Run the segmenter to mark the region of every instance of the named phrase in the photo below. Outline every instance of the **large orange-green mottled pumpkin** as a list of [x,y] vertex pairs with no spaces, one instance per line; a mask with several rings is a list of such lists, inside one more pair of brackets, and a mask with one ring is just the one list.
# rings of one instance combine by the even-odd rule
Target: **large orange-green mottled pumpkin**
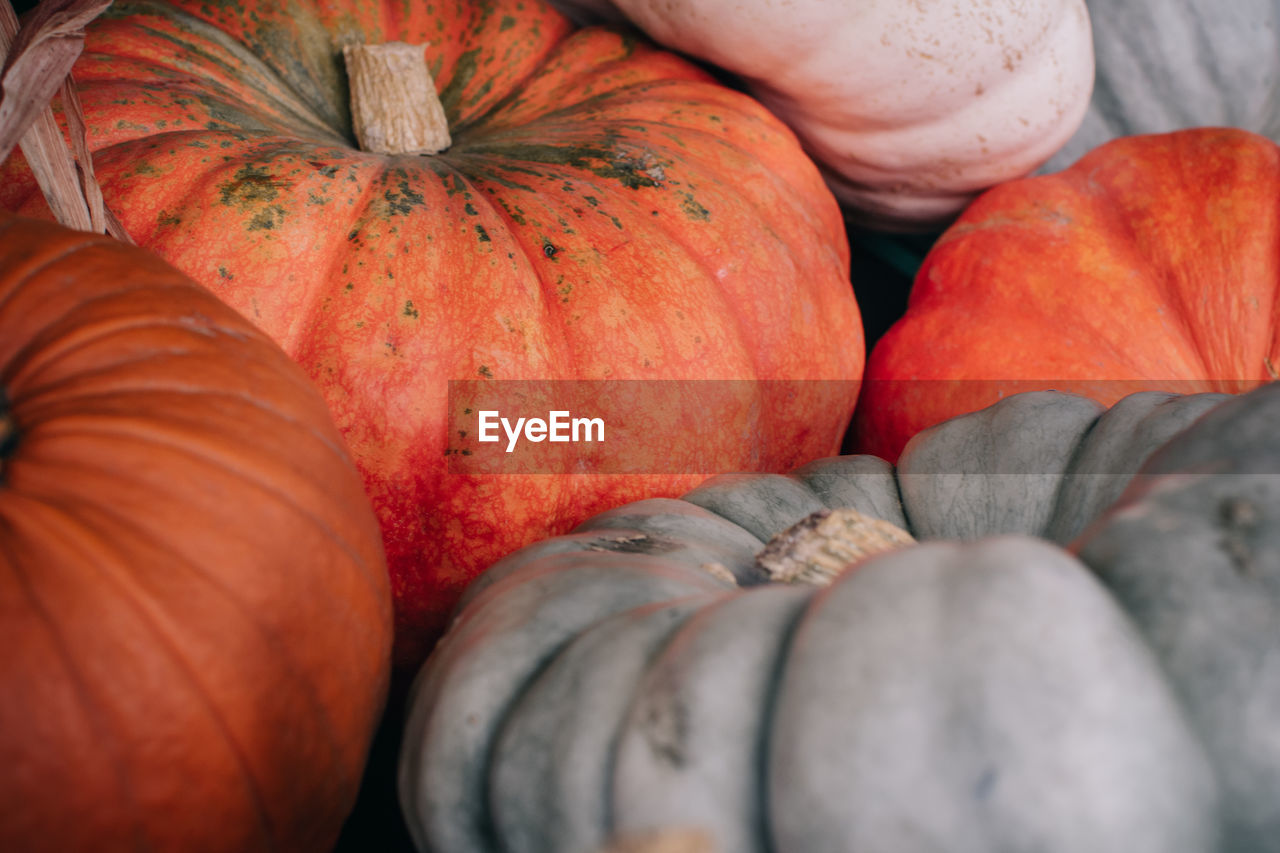
[[[122,0],[90,28],[85,53],[75,69],[104,196],[134,238],[217,292],[280,342],[319,384],[355,455],[382,523],[397,606],[398,660],[414,663],[443,626],[459,589],[483,566],[528,541],[561,531],[594,512],[642,496],[682,493],[713,470],[784,469],[835,450],[852,408],[864,347],[839,209],[791,133],[758,104],[682,60],[619,31],[574,28],[541,0],[221,2]],[[688,406],[712,428],[699,435],[655,434],[674,474],[548,473],[515,476],[450,474],[446,396],[449,379],[703,379],[840,380],[799,399],[761,383],[747,422],[716,431],[717,413]],[[440,155],[386,155],[361,152],[353,135],[342,46],[390,41],[422,43],[449,120],[454,144]],[[20,163],[1,174],[0,204],[37,213],[42,205]]]
[[870,357],[855,426],[858,448],[893,460],[917,431],[1023,390],[1062,390],[1089,396],[1106,405],[1141,390],[1241,392],[1278,377],[1280,351],[1280,147],[1263,136],[1237,129],[1203,128],[1117,139],[1097,148],[1061,173],[1009,182],[985,193],[942,235],[919,269],[905,315],[878,341]]

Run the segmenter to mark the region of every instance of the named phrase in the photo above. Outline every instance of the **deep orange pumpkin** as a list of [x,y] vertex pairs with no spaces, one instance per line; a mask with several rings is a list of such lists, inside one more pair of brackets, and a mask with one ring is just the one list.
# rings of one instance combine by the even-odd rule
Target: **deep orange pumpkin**
[[112,240],[0,212],[0,377],[4,388],[0,474],[0,790],[0,849],[10,851],[135,850],[234,851],[328,850],[352,806],[387,689],[393,619],[378,526],[358,474],[316,388],[279,347],[214,296],[151,254]]
[[[848,251],[838,206],[791,133],[759,105],[678,58],[616,31],[574,29],[541,0],[465,2],[150,2],[123,0],[92,26],[76,74],[105,197],[134,239],[208,286],[277,339],[320,385],[364,475],[383,526],[396,603],[398,660],[413,665],[440,630],[463,584],[484,566],[524,543],[562,531],[596,511],[643,496],[683,493],[710,472],[745,468],[782,470],[835,451],[850,415],[865,352],[848,273]],[[643,379],[840,380],[806,401],[761,384],[746,428],[716,430],[718,414],[687,404],[712,427],[700,436],[654,435],[652,447],[676,458],[698,455],[701,473],[477,476],[447,473],[446,382],[481,379]],[[350,42],[422,41],[451,124],[454,145],[439,156],[383,156],[355,150],[339,47]],[[42,208],[17,164],[0,177],[0,204],[35,213]]]
[[919,269],[905,314],[873,348],[855,421],[856,443],[861,450],[896,459],[906,441],[919,430],[950,417],[984,407],[1017,391],[1055,389],[1088,395],[1107,405],[1136,390],[1239,392],[1276,378],[1280,362],[1280,148],[1264,137],[1233,129],[1194,129],[1167,134],[1127,137],[1102,145],[1061,173],[1010,182],[986,193],[940,238]]

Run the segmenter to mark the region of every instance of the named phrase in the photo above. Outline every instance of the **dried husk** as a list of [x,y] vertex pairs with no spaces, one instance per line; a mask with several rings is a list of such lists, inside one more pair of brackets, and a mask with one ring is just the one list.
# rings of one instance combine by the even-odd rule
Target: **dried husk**
[[[19,146],[57,221],[71,228],[109,234],[125,242],[133,242],[105,204],[94,174],[86,139],[85,122],[70,70],[84,48],[84,27],[109,7],[111,0],[46,0],[20,22],[9,0],[0,0],[0,56],[3,60],[0,82],[0,162]],[[70,140],[70,150],[50,104],[55,95],[60,95]]]

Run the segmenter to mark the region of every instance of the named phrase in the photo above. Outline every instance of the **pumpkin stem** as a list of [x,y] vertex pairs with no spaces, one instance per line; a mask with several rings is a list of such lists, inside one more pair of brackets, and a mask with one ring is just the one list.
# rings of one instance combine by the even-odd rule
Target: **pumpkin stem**
[[383,154],[434,154],[446,150],[451,143],[447,119],[425,59],[425,44],[390,42],[385,44],[344,46],[343,53],[350,83],[351,109],[355,133],[362,151]]
[[773,538],[756,558],[756,564],[774,582],[805,584],[815,586],[826,586],[854,563],[873,554],[898,548],[916,542],[910,534],[889,522],[868,516],[851,508],[817,511]]

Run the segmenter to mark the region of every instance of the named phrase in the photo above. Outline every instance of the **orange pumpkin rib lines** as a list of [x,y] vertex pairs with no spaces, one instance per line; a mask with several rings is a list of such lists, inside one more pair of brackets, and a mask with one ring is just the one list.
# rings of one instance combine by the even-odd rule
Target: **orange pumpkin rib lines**
[[[1240,130],[1201,128],[1179,132],[1117,139],[1092,152],[1062,173],[1011,182],[988,191],[943,235],[924,262],[905,315],[878,343],[867,365],[868,394],[855,417],[860,449],[894,457],[909,437],[923,427],[984,406],[1012,390],[1054,389],[1075,391],[1107,404],[1138,390],[1240,392],[1269,379],[1265,358],[1278,341],[1280,306],[1276,261],[1280,238],[1280,151],[1272,141]],[[875,387],[887,382],[898,386],[894,393]]]
[[[302,128],[306,132],[334,136],[338,114],[317,109],[317,105],[292,88],[290,83],[254,53],[216,29],[204,27],[200,33],[146,26],[134,20],[108,19],[103,20],[103,35],[96,38],[75,71],[78,87],[92,91],[100,86],[110,87],[127,73],[149,72],[140,83],[146,87],[148,77],[153,91],[167,89],[179,83],[174,74],[175,69],[188,76],[177,88],[194,101],[203,101],[199,88],[210,88],[221,96],[262,109],[263,104],[275,107],[278,122],[285,127]],[[159,54],[155,48],[156,44],[164,44],[172,50],[170,54]],[[250,91],[258,96],[247,102],[241,95]],[[173,8],[164,14],[181,17],[184,13]]]
[[[756,336],[746,335],[743,312],[751,309],[757,295],[741,288],[734,294],[730,289],[733,279],[721,279],[707,255],[707,248],[695,246],[690,229],[676,227],[672,214],[684,224],[687,215],[679,209],[673,196],[682,195],[692,200],[698,192],[707,202],[712,217],[738,210],[744,200],[759,220],[778,226],[771,232],[778,242],[777,251],[757,246],[734,246],[734,259],[742,268],[735,277],[742,286],[748,282],[750,261],[741,259],[753,252],[784,254],[781,250],[788,242],[784,234],[797,220],[811,224],[815,236],[820,226],[807,213],[795,210],[796,188],[782,183],[773,174],[764,174],[765,185],[778,191],[766,200],[763,191],[749,191],[742,183],[733,187],[738,193],[720,192],[729,188],[713,169],[687,162],[681,163],[681,182],[666,185],[662,180],[654,181],[664,195],[651,197],[621,185],[592,179],[589,168],[558,166],[550,155],[536,160],[521,160],[522,139],[553,135],[576,125],[547,125],[540,119],[519,134],[503,134],[500,140],[489,141],[477,152],[462,144],[458,153],[447,155],[445,159],[457,162],[494,157],[502,162],[527,163],[550,185],[561,180],[584,185],[575,195],[611,199],[627,208],[621,219],[638,223],[630,232],[655,229],[663,235],[662,246],[681,246],[684,256],[697,265],[705,282],[714,283],[723,300],[717,314],[737,320],[740,341],[753,342]],[[610,154],[620,158],[623,144],[634,148],[637,158],[652,158],[653,168],[660,169],[663,162],[680,161],[680,152],[651,137],[640,135],[619,145]],[[726,167],[737,176],[759,163],[740,148],[717,134],[690,127],[689,135],[709,145],[719,146],[736,156],[740,168]],[[781,368],[773,360],[791,357],[795,354],[767,347],[747,347],[744,351],[753,358],[757,371],[765,372]],[[591,127],[601,127],[604,133],[628,129],[625,118],[592,120]],[[763,325],[780,316],[776,300],[767,308],[762,307],[752,322]],[[831,335],[824,326],[816,324],[809,327],[811,335]],[[482,178],[481,182],[501,194],[509,191]],[[647,216],[651,207],[672,215],[657,217]],[[646,120],[646,127],[666,127],[662,122]],[[812,182],[816,191],[821,191],[815,171]],[[699,189],[691,192],[676,187],[696,185]],[[708,192],[723,202],[716,205],[707,196]],[[861,347],[850,345],[848,350],[859,351]],[[603,200],[597,210],[606,211]],[[566,153],[575,149],[565,146]],[[584,155],[584,161],[595,155]]]
[[[6,373],[5,385],[19,387],[24,396],[33,384],[39,389],[41,371],[55,369],[58,360],[72,357],[95,346],[113,343],[119,335],[144,332],[179,333],[175,338],[199,333],[175,324],[158,312],[151,317],[139,316],[122,311],[118,316],[92,320],[87,327],[78,323],[83,311],[98,306],[112,308],[120,305],[116,296],[130,292],[155,296],[161,289],[151,285],[144,285],[131,289],[122,288],[114,293],[103,293],[80,302],[64,315],[49,322],[21,350],[10,357],[9,364],[17,366]],[[109,364],[63,378],[58,381],[79,381],[82,377],[109,373],[121,367],[145,362],[166,350],[158,349],[129,356],[125,361],[113,361]],[[178,356],[195,350],[178,347],[167,351]],[[244,339],[244,334],[225,329],[220,333]],[[184,290],[179,284],[171,289],[177,294]],[[72,327],[64,334],[58,334],[64,327]]]
[[[558,283],[549,276],[551,272],[540,258],[544,253],[544,243],[535,244],[534,227],[517,226],[503,205],[490,203],[512,226],[511,232],[541,284],[542,301],[548,308],[548,314],[568,318],[575,309],[566,305],[557,296]],[[546,179],[548,185],[570,180],[583,185],[593,197],[611,199],[613,203],[623,203],[633,215],[648,207],[622,195],[631,191],[604,183],[588,182],[580,170],[558,168],[553,164],[534,161],[540,170],[537,177]],[[708,263],[669,227],[662,217],[657,217],[655,225],[643,219],[645,229],[651,229],[662,237],[656,242],[667,248],[679,248],[682,260],[695,266],[701,272],[697,288],[717,280]],[[591,332],[569,332],[575,327],[565,322],[560,329],[566,354],[581,356],[595,350],[594,338]],[[501,197],[515,204],[509,196],[515,192],[511,188],[501,186],[501,178],[491,173],[475,182],[482,198]],[[731,307],[720,288],[716,289],[721,294],[719,311],[725,319],[733,318],[739,331],[737,338],[739,345],[732,350],[736,355],[751,356],[741,342],[749,340],[740,319],[726,308]],[[645,300],[639,296],[644,287],[654,288],[663,285],[651,275],[641,275],[632,294],[630,310],[643,313],[645,309]],[[578,275],[572,283],[577,294],[585,276],[597,279],[602,271],[617,272],[616,267],[595,269],[584,262],[572,268]],[[610,284],[596,279],[587,291],[601,293],[599,301],[588,294],[592,304],[599,308],[607,308]],[[536,187],[530,186],[527,191],[530,200],[536,203],[540,197]],[[652,304],[656,307],[668,304],[670,299],[653,299]],[[697,306],[686,305],[688,316],[698,315]],[[629,244],[638,238],[635,228],[626,239]],[[685,264],[672,262],[670,269],[683,268]],[[727,349],[716,352],[717,360],[728,353]],[[663,360],[671,367],[677,367],[669,357]],[[569,378],[606,378],[584,375]],[[664,333],[670,334],[671,326],[663,326]],[[733,378],[739,373],[734,369],[733,375],[720,378]],[[641,376],[607,378],[646,378]],[[462,160],[466,155],[459,155],[454,160]],[[759,368],[750,358],[752,368]],[[603,200],[599,209],[603,210],[605,205]],[[575,249],[580,241],[575,237]],[[548,207],[548,215],[555,213]]]
[[[109,558],[114,549],[113,541],[93,533],[85,527],[83,521],[43,500],[24,494],[21,498],[28,503],[23,516],[29,520],[35,517],[31,507],[42,506],[70,524],[52,525],[45,519],[44,540],[78,553],[83,558],[77,562],[82,569],[97,570],[96,574],[114,585],[123,595],[115,601],[128,604],[161,650],[183,672],[187,684],[220,732],[239,770],[239,774],[263,835],[268,838],[274,837],[273,823],[264,795],[250,766],[245,747],[238,739],[224,714],[197,676],[195,667],[179,649],[175,636],[183,633],[183,626],[174,625],[156,610],[154,603],[148,605],[134,583],[127,581],[128,569],[117,557]],[[133,813],[141,816],[146,810],[135,798]],[[86,685],[86,699],[90,699],[92,691]],[[256,618],[246,610],[246,616],[252,621]],[[133,776],[122,770],[131,782]],[[91,700],[89,708],[98,704]],[[83,543],[86,538],[92,543]]]
[[[100,238],[83,232],[74,232],[80,237],[59,242],[51,253],[45,246],[37,246],[30,249],[33,254],[13,252],[6,252],[0,255],[6,277],[0,285],[0,323],[15,300],[25,297],[47,270],[62,262],[75,259],[78,254],[100,242]],[[16,338],[7,336],[0,340],[0,362],[4,367],[7,385],[13,354],[12,345],[17,342]],[[4,238],[9,229],[19,227],[17,220],[10,218],[0,218],[0,238]],[[30,335],[22,345],[29,345]]]
[[[7,487],[0,492],[0,554],[20,594],[43,627],[43,631],[49,639],[54,655],[65,673],[73,694],[79,714],[95,737],[92,750],[87,748],[81,754],[87,757],[95,755],[107,757],[116,790],[123,801],[134,804],[135,808],[124,808],[125,814],[138,814],[131,776],[126,768],[126,760],[119,750],[110,725],[93,697],[93,693],[77,662],[77,658],[52,613],[32,584],[33,571],[25,564],[29,561],[14,550],[14,529],[8,511],[12,498]],[[143,828],[139,819],[132,821],[132,835],[138,842],[142,841]],[[53,714],[59,709],[43,706],[43,714]],[[31,771],[23,767],[24,776]],[[10,771],[17,769],[11,763]],[[85,768],[81,767],[78,772],[84,773]]]
[[[513,212],[507,205],[495,200],[495,193],[485,191],[485,181],[459,165],[459,160],[466,161],[465,153],[440,157],[438,164],[462,183],[464,196],[485,206],[499,222],[504,224],[506,233],[501,237],[510,239],[512,245],[519,253],[521,272],[536,277],[539,287],[530,290],[538,295],[539,320],[544,321],[556,315],[562,315],[561,304],[555,294],[555,284],[539,271],[538,257],[546,251],[541,245],[534,247],[529,239],[525,239],[527,229],[520,227]],[[575,352],[569,341],[567,330],[562,325],[555,335],[545,335],[540,342],[545,348],[537,360],[547,364],[565,363]],[[542,366],[543,375],[535,374],[532,378],[545,378],[546,367]],[[501,378],[525,379],[529,376],[505,376]],[[471,190],[470,196],[465,195],[467,189]]]
[[[480,566],[546,530],[559,529],[607,503],[656,492],[669,494],[698,475],[452,476],[444,402],[449,378],[655,376],[800,381],[802,379],[856,380],[862,357],[846,244],[834,199],[792,135],[745,95],[727,91],[702,70],[640,38],[600,29],[576,30],[555,10],[526,0],[407,5],[380,0],[352,7],[302,1],[286,6],[120,0],[109,19],[88,29],[83,98],[89,126],[102,128],[94,166],[111,208],[138,242],[196,278],[278,341],[322,390],[376,506],[397,598],[397,660],[410,665],[443,626],[451,599]],[[586,137],[564,132],[572,118],[606,129],[649,124],[647,133],[627,128],[619,157],[670,151],[669,180],[701,184],[704,209],[723,192],[729,215],[693,225],[715,234],[682,234],[673,224],[652,225],[649,211],[609,201],[599,191],[605,176],[585,174],[577,182],[649,245],[616,248],[624,255],[593,257],[590,242],[608,238],[610,220],[574,212],[561,171],[503,159],[510,138],[572,148]],[[375,157],[333,143],[333,131],[347,132],[339,45],[353,40],[431,42],[424,54],[451,117],[455,146],[434,167],[423,158]],[[838,407],[852,406],[852,382],[830,407],[808,389],[712,438],[690,439],[677,449],[706,472],[744,466],[794,466],[803,456],[832,452]],[[495,194],[481,204],[488,179],[507,179],[535,188],[531,214],[517,235],[485,238],[474,226],[511,233],[519,223]],[[555,261],[539,254],[543,236],[554,242],[573,295],[548,291]],[[645,263],[645,250],[669,254],[683,284],[667,286]],[[35,188],[19,165],[6,172],[4,204]],[[301,100],[332,123],[322,138],[296,122]],[[470,206],[439,177],[450,169],[469,174]],[[739,246],[754,250],[757,269],[720,260]],[[260,63],[235,80],[236,56],[257,53]],[[581,342],[577,361],[552,363],[566,349],[559,339]],[[671,195],[659,209],[682,222],[681,196]],[[577,229],[578,247],[559,246],[562,229]],[[613,141],[595,140],[607,172]],[[480,175],[472,166],[488,150],[494,162]],[[520,123],[551,114],[551,120],[511,133]],[[207,135],[169,132],[210,125]],[[728,269],[729,281],[704,280]]]
[[[304,661],[295,656],[294,651],[307,646],[285,641],[297,638],[280,633],[292,624],[270,625],[260,617],[260,609],[246,600],[227,582],[212,574],[202,564],[181,552],[155,530],[140,525],[135,517],[111,503],[97,503],[89,511],[87,506],[73,515],[69,505],[63,512],[93,538],[100,551],[107,552],[127,542],[144,542],[141,552],[161,550],[167,577],[171,569],[183,568],[232,606],[271,652],[259,659],[269,662],[276,673],[274,690],[281,691],[287,682],[293,682],[314,713],[313,717],[302,716],[300,720],[315,719],[322,723],[325,742],[332,752],[332,765],[350,773],[362,759],[362,754],[341,751],[336,733],[338,728],[331,712],[336,696],[321,697],[314,682],[304,673],[315,672],[317,664],[331,668],[334,661]],[[165,600],[158,590],[145,594],[139,585],[129,580],[130,569],[117,559],[112,575],[117,582],[127,588],[134,603],[156,618],[156,613],[142,605],[142,597],[157,603]],[[216,706],[209,689],[202,687],[196,673],[198,667],[172,642],[166,642],[173,656],[180,659],[196,692],[216,711]],[[151,618],[154,630],[161,639],[167,640],[190,632],[189,626],[166,617],[159,620]],[[64,496],[38,496],[27,493],[23,497],[55,507],[67,504]],[[84,478],[84,469],[65,468],[55,481],[75,482]],[[219,718],[239,758],[248,754],[219,713]],[[324,577],[317,575],[303,597],[315,599],[316,593],[327,589]],[[349,609],[350,599],[326,597],[332,603],[322,608],[328,611]],[[285,509],[294,509],[294,501],[281,498],[277,503]],[[203,594],[188,599],[200,598],[202,612],[208,603]],[[245,770],[246,777],[256,785],[256,775]],[[280,708],[290,707],[290,702],[280,699]],[[89,514],[101,519],[101,523],[92,523]],[[209,468],[222,472],[225,466],[217,465]],[[289,676],[282,681],[278,677],[280,671]],[[155,444],[148,439],[144,446],[154,448]],[[326,619],[311,622],[318,628]],[[93,548],[86,548],[84,553],[94,553]]]
[[[30,441],[63,440],[76,436],[130,441],[142,446],[166,450],[197,462],[209,472],[229,472],[240,483],[269,498],[280,508],[296,515],[339,547],[356,567],[369,587],[370,599],[377,599],[377,576],[350,540],[311,509],[302,505],[298,497],[309,491],[314,495],[324,494],[326,484],[311,480],[311,470],[292,466],[288,470],[274,467],[270,477],[258,469],[264,458],[240,458],[240,448],[203,440],[201,433],[212,433],[208,417],[193,418],[172,413],[149,415],[145,423],[115,410],[90,410],[70,421],[64,413],[45,414],[23,425]],[[118,389],[109,389],[93,395],[79,395],[58,402],[75,408],[95,400],[128,400],[130,396]],[[160,392],[149,391],[135,396],[154,401]],[[286,489],[274,483],[283,479],[293,481],[292,487]],[[239,395],[224,394],[221,398],[243,400]],[[209,396],[207,391],[192,389],[191,393]],[[228,421],[244,420],[228,415]],[[32,408],[28,401],[23,407]]]

